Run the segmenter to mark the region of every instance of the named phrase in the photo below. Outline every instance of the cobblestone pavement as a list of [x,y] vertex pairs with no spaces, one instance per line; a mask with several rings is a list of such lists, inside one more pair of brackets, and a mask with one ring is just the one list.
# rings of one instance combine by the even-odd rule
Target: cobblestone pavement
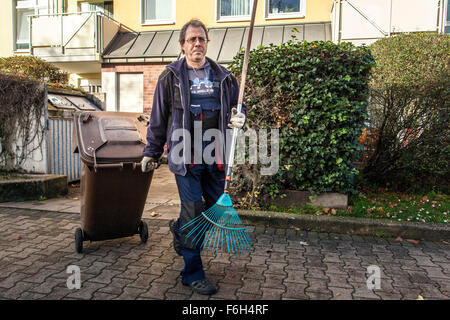
[[[83,254],[76,254],[74,247],[74,229],[79,226],[79,215],[64,213],[5,208],[0,208],[0,298],[5,299],[168,299],[313,299],[317,300],[334,299],[417,299],[420,294],[425,299],[450,299],[450,247],[444,243],[422,242],[417,245],[405,241],[399,243],[389,239],[317,233],[250,225],[249,230],[254,242],[251,252],[241,256],[218,255],[214,257],[204,253],[203,260],[207,276],[219,288],[218,293],[212,296],[193,294],[189,288],[182,285],[179,273],[183,266],[183,260],[173,251],[171,234],[166,220],[145,219],[149,225],[149,238],[147,244],[142,244],[138,235],[131,237],[90,243],[84,242]],[[381,271],[381,289],[368,290],[367,285],[368,265],[377,265]],[[66,283],[70,274],[66,272],[69,265],[80,266],[82,289],[68,289]]]

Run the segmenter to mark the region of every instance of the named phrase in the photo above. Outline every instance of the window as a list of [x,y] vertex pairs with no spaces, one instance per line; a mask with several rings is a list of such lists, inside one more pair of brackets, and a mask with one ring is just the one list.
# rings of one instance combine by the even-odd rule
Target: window
[[252,3],[248,0],[218,0],[218,10],[217,21],[229,21],[246,20],[250,20],[250,11]]
[[81,12],[101,12],[110,17],[113,18],[113,1],[107,1],[103,2],[82,2],[81,5]]
[[171,24],[175,23],[175,0],[141,0],[141,14],[142,24]]
[[300,17],[305,17],[305,0],[266,0],[266,18],[269,19],[273,18],[276,19]]
[[13,7],[15,10],[14,39],[15,37],[14,46],[14,50],[29,50],[29,41],[30,23],[29,16],[39,14],[49,14],[49,9],[48,5],[53,6],[53,1],[43,0],[17,0],[12,3],[16,5]]

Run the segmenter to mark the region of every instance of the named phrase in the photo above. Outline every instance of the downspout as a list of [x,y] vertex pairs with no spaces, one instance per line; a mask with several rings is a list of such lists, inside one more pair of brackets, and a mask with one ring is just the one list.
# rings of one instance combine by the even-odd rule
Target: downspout
[[342,36],[342,0],[339,0],[339,20],[338,37],[338,44],[342,43],[341,42]]
[[389,37],[391,36],[392,24],[392,1],[394,0],[390,0],[389,15],[389,28],[387,36]]
[[[438,13],[438,24],[437,29],[438,33],[442,33],[443,34],[445,33],[446,19],[446,3],[448,3],[444,0],[440,0],[439,4]],[[447,10],[449,10],[448,7]]]
[[49,138],[50,138],[49,131],[49,127],[48,106],[48,88],[46,84],[44,82],[43,86],[44,90],[44,129],[43,136],[44,134],[42,148],[43,148],[42,152],[43,158],[46,163],[45,164],[45,172],[48,174],[52,173],[51,172],[51,168],[50,163],[51,165],[50,143]]

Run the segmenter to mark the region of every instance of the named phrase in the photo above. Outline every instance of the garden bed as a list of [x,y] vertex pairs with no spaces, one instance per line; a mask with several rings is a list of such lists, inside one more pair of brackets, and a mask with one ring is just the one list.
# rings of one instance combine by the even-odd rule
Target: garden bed
[[390,192],[384,189],[380,189],[376,191],[370,191],[360,192],[357,196],[351,197],[347,209],[343,210],[320,206],[315,207],[308,205],[284,207],[277,205],[271,205],[267,210],[278,212],[284,212],[296,214],[309,214],[319,216],[335,216],[378,219],[383,219],[402,222],[437,223],[448,224],[448,216],[450,213],[450,195],[432,192],[425,194],[408,194],[397,192]]

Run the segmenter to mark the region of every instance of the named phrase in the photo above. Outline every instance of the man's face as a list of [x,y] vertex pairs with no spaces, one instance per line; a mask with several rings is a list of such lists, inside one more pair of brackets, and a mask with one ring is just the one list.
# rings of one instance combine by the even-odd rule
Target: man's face
[[205,58],[207,50],[207,38],[203,28],[197,27],[189,26],[186,31],[185,40],[183,44],[181,44],[181,48],[183,49],[188,63],[191,62],[195,64],[202,63]]

